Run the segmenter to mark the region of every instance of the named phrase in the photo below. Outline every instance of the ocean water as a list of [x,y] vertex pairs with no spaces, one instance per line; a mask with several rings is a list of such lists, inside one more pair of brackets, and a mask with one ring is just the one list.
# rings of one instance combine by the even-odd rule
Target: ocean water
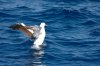
[[[100,0],[0,0],[0,66],[100,66]],[[24,34],[19,31],[15,31],[8,28],[11,25],[17,23],[22,23],[22,22],[26,24],[27,25],[38,25],[42,22],[44,22],[48,25],[46,28],[46,35],[44,43],[46,46],[40,51],[34,51],[31,47],[33,42]]]

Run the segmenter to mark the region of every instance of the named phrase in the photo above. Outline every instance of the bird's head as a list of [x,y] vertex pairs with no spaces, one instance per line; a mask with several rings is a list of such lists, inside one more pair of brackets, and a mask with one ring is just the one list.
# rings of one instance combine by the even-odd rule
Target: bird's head
[[40,25],[40,27],[48,26],[45,24],[47,23],[42,22]]

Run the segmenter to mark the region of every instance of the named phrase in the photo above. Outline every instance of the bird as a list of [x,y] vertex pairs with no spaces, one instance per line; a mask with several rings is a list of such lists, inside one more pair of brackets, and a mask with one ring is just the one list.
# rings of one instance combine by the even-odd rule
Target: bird
[[32,48],[39,49],[41,49],[41,45],[43,44],[46,34],[45,30],[45,26],[47,26],[46,23],[42,22],[40,25],[40,26],[35,25],[33,26],[27,26],[23,23],[17,23],[10,26],[8,27],[14,30],[19,30],[26,34],[30,39],[33,39],[34,43],[33,41],[33,45]]

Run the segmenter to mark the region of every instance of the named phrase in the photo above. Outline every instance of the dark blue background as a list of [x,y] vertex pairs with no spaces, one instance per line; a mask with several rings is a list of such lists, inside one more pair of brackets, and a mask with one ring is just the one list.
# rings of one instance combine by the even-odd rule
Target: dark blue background
[[[41,65],[42,66],[100,66],[100,0],[0,0],[0,66],[37,66]],[[48,45],[44,48],[43,52],[44,52],[43,56],[39,57],[34,55],[34,51],[31,49],[32,43],[32,41],[24,34],[19,31],[14,31],[8,28],[9,26],[18,22],[20,23],[22,22],[26,24],[27,25],[33,25],[37,24],[38,26],[41,22],[45,22],[48,26],[46,28],[46,33],[47,33],[44,44]]]

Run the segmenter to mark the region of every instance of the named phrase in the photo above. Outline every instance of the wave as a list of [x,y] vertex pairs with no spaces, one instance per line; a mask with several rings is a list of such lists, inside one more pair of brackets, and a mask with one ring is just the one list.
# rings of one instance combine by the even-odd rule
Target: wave
[[80,23],[85,26],[87,25],[87,26],[91,25],[95,26],[97,23],[95,21],[91,20],[88,20],[83,23]]
[[[40,13],[42,14],[38,16],[41,16],[38,18],[42,19],[46,19],[45,20],[53,22],[63,20],[61,21],[66,21],[71,19],[75,20],[74,19],[80,20],[83,19],[87,19],[87,15],[86,17],[87,14],[83,13],[78,10],[73,9],[61,8],[53,7],[55,8],[48,9]],[[35,16],[34,15],[34,17],[35,17]]]
[[23,10],[27,11],[28,9],[28,11],[33,9],[26,6],[18,6],[14,8],[18,10]]
[[0,17],[12,17],[12,15],[1,12],[0,13]]
[[92,2],[100,2],[100,0],[89,0]]
[[93,36],[99,37],[100,35],[100,28],[94,28],[96,29],[92,29],[90,32],[90,35]]
[[13,15],[1,12],[0,13],[0,17],[15,17],[19,15]]

